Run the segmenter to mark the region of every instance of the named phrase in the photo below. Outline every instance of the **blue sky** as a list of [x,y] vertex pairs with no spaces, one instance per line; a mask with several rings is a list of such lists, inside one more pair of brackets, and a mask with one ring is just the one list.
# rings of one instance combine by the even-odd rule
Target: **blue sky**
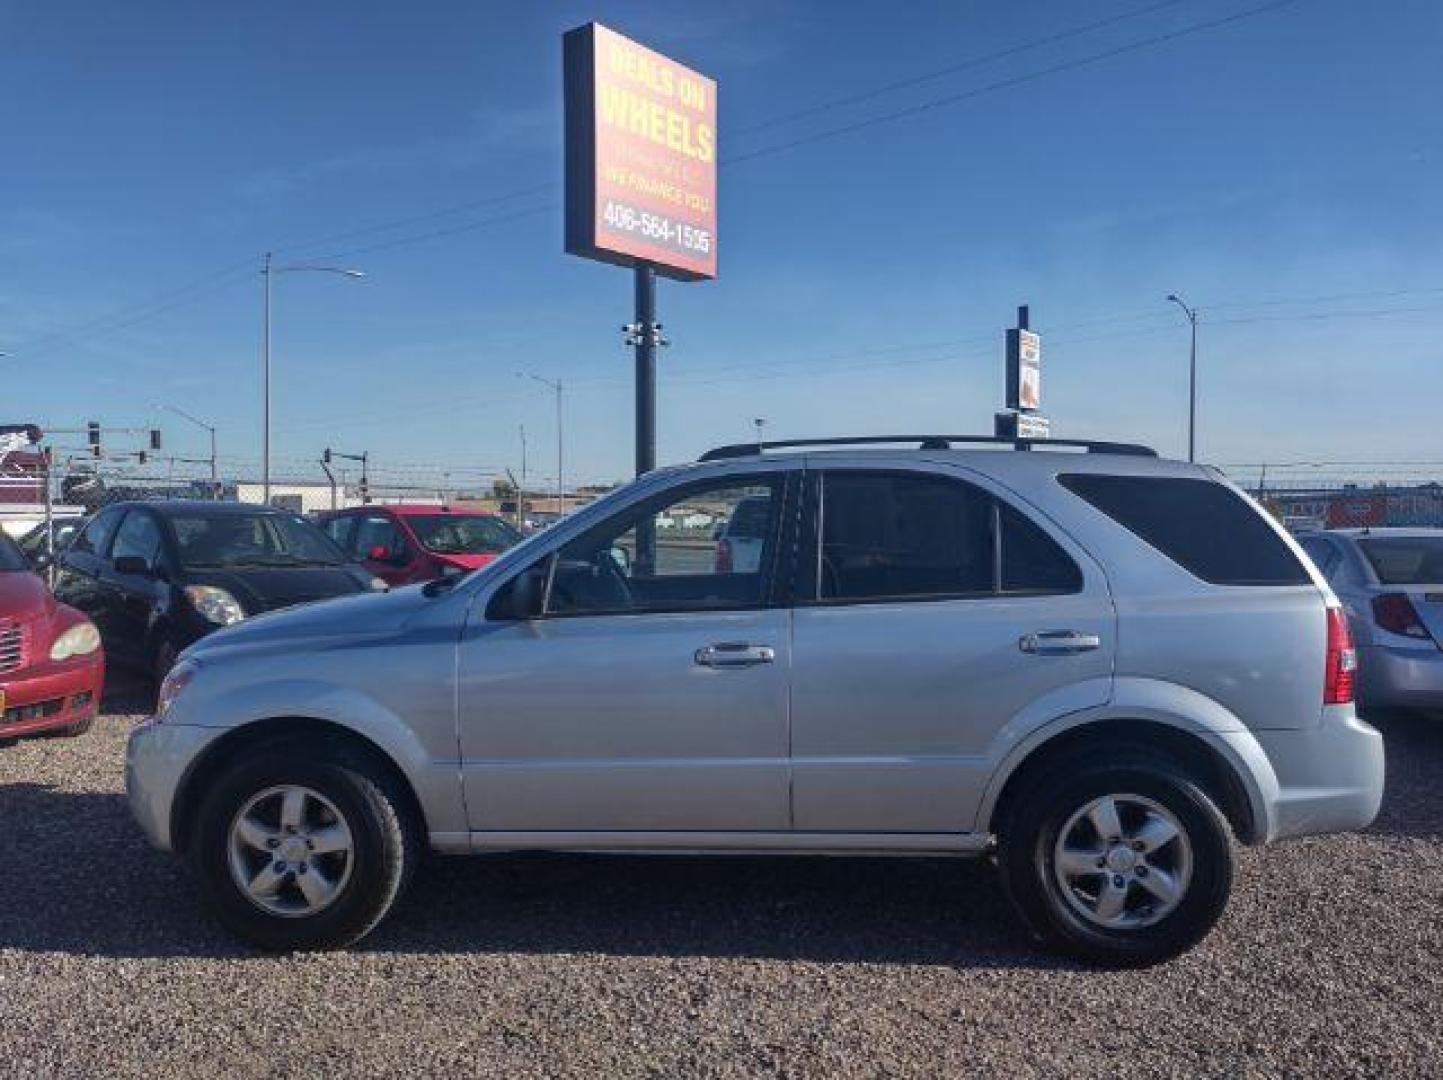
[[[241,5],[0,0],[0,351],[0,412],[57,426],[163,424],[176,451],[201,455],[205,435],[150,407],[164,401],[215,421],[232,471],[259,459],[260,252],[296,261],[333,255],[368,272],[364,282],[311,275],[279,279],[275,312],[276,458],[306,472],[323,446],[369,451],[394,479],[519,466],[519,424],[528,428],[534,479],[554,472],[552,400],[523,370],[565,380],[570,478],[624,478],[631,465],[631,360],[617,328],[630,317],[631,275],[562,253],[560,32],[593,17],[716,77],[720,85],[720,279],[704,284],[661,283],[660,460],[749,437],[757,415],[778,436],[905,431],[987,431],[1002,394],[1002,331],[1025,300],[1044,339],[1044,404],[1058,434],[1145,440],[1172,454],[1185,448],[1187,328],[1162,298],[1175,290],[1202,309],[1199,454],[1212,462],[1443,460],[1438,409],[1443,394],[1443,9],[1428,0],[1309,0],[989,92],[989,87],[1262,5],[1263,0],[954,2],[500,3],[259,2]],[[773,121],[1098,21],[1152,7],[1145,13],[1004,58],[780,123]],[[755,157],[746,156],[945,97],[959,101]]]

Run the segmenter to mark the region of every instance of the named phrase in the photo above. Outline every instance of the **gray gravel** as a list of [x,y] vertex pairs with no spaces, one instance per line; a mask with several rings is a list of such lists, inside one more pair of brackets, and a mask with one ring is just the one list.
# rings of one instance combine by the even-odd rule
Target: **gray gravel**
[[327,1075],[983,1075],[1032,1076],[1443,1075],[1443,721],[1384,718],[1391,770],[1383,817],[1368,833],[1296,842],[1246,854],[1227,918],[1200,949],[1168,966],[1132,973],[1095,973],[1037,952],[1020,933],[986,865],[953,861],[505,857],[432,863],[390,920],[356,951],[278,959],[239,948],[211,925],[176,865],[147,847],[131,823],[122,798],[122,745],[134,703],[119,699],[91,733],[77,740],[32,740],[0,748],[0,1073],[16,1076]]

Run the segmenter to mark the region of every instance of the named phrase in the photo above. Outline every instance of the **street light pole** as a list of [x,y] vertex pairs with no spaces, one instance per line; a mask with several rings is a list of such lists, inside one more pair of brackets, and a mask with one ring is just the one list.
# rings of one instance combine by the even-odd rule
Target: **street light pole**
[[555,394],[557,441],[556,513],[559,519],[563,512],[564,487],[563,478],[563,385],[560,379],[553,380],[528,372],[516,374],[530,378],[552,389]]
[[521,476],[519,489],[517,493],[516,522],[519,529],[524,521],[524,504],[527,479],[527,444],[525,427],[523,423],[519,428],[521,447]]
[[167,404],[159,404],[154,407],[171,412],[208,431],[210,443],[210,455],[209,459],[212,499],[218,500],[220,496],[220,489],[218,479],[217,456],[216,427],[194,416],[175,406]]
[[1190,325],[1189,393],[1188,462],[1195,462],[1196,440],[1196,422],[1197,330],[1198,310],[1190,307],[1176,294],[1169,294],[1167,300],[1176,304],[1185,313]]
[[759,455],[762,451],[763,445],[763,431],[766,421],[764,418],[756,418],[752,421],[756,429],[756,436],[757,448]]
[[341,267],[303,264],[284,266],[273,265],[272,253],[266,252],[262,272],[264,280],[263,371],[263,429],[262,472],[263,502],[269,506],[271,495],[271,339],[272,277],[282,273],[311,272],[334,274],[354,279],[365,278],[365,272],[356,269]]

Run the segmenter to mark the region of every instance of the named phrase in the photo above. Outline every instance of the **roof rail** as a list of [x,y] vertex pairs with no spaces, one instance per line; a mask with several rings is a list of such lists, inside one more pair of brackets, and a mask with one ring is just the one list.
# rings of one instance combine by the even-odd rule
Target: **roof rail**
[[704,453],[698,460],[702,462],[756,456],[768,450],[793,449],[813,447],[911,444],[922,450],[948,450],[955,444],[1009,446],[1017,450],[1027,450],[1035,447],[1081,449],[1091,453],[1104,453],[1130,456],[1157,457],[1156,451],[1143,445],[1108,441],[1068,439],[1036,439],[975,435],[901,435],[816,438],[730,444],[714,448]]

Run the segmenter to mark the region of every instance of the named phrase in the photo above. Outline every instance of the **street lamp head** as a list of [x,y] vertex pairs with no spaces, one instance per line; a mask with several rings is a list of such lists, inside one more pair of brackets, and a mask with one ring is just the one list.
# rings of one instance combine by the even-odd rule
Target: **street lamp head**
[[1175,294],[1169,293],[1166,298],[1169,301],[1176,303],[1181,303],[1180,298]]

